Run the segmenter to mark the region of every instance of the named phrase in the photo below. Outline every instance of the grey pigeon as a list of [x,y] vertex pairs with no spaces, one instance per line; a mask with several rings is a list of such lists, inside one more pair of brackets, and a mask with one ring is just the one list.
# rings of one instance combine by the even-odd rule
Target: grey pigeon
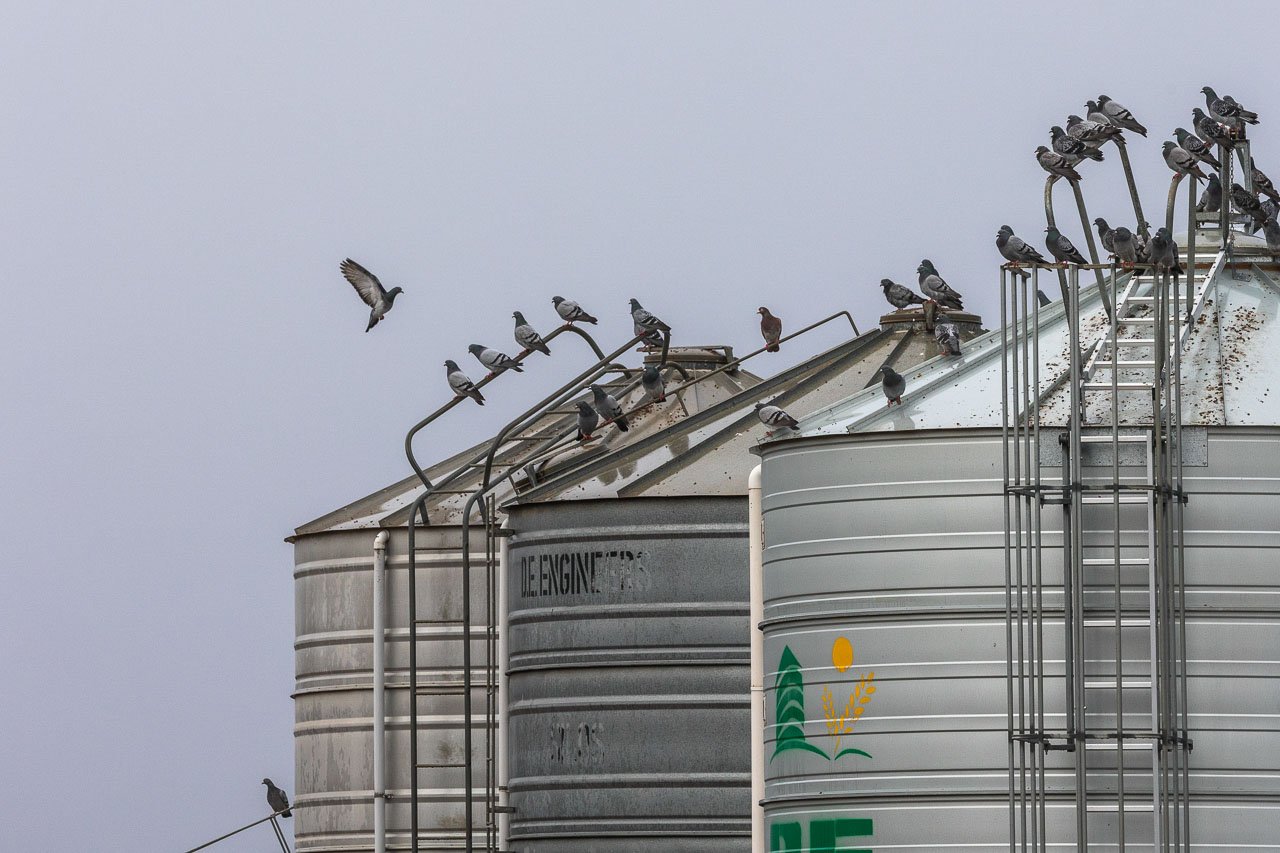
[[901,404],[901,397],[906,389],[905,378],[896,372],[886,363],[878,370],[882,375],[882,389],[888,401],[887,406],[891,406],[895,403]]
[[1113,124],[1124,129],[1133,131],[1145,137],[1147,133],[1146,128],[1138,122],[1127,108],[1103,94],[1098,97],[1098,103],[1099,111],[1107,117]]
[[775,405],[758,402],[755,406],[755,412],[760,421],[766,425],[774,428],[783,427],[791,429],[798,429],[800,423],[781,408]]
[[1046,264],[1047,260],[1035,249],[1020,238],[1016,236],[1010,226],[1002,225],[997,233],[996,242],[997,249],[1006,260],[1010,262],[1014,271],[1021,274],[1023,278],[1029,278],[1031,274],[1018,268],[1023,264]]
[[1234,140],[1228,128],[1217,120],[1205,114],[1198,106],[1193,111],[1194,122],[1193,126],[1198,136],[1208,144],[1215,144],[1230,148],[1234,147]]
[[291,818],[292,815],[288,798],[286,793],[281,789],[275,786],[273,782],[268,778],[264,778],[261,783],[267,786],[267,801],[273,813],[279,813],[282,818]]
[[642,375],[642,386],[647,397],[652,401],[665,402],[665,385],[660,372],[655,365],[649,365],[644,368]]
[[1051,254],[1061,263],[1071,262],[1078,264],[1088,263],[1068,238],[1061,234],[1055,226],[1049,226],[1046,230],[1046,245]]
[[898,309],[907,309],[913,304],[922,304],[927,300],[906,287],[886,278],[881,280],[880,284],[885,298],[892,306]]
[[1100,240],[1105,250],[1110,254],[1114,254],[1114,233],[1104,218],[1096,218],[1094,221]]
[[1209,113],[1221,121],[1224,119],[1244,122],[1255,125],[1259,123],[1257,114],[1245,109],[1230,96],[1219,98],[1211,87],[1205,86],[1201,90],[1205,97]]
[[591,439],[595,430],[599,423],[599,415],[585,400],[581,400],[576,403],[579,410],[577,418],[578,442],[586,441]]
[[521,363],[501,352],[478,344],[473,344],[468,347],[469,352],[488,370],[491,377],[508,369],[523,373]]
[[579,322],[597,324],[597,318],[587,313],[575,302],[559,296],[553,296],[552,301],[559,316],[568,323]]
[[962,296],[954,290],[942,279],[937,270],[929,259],[923,259],[917,269],[919,286],[926,296],[933,300],[942,307],[957,310],[963,310]]
[[[1142,246],[1137,236],[1126,227],[1120,226],[1112,231],[1113,250],[1116,257],[1125,265],[1133,267],[1143,259]],[[1134,268],[1134,275],[1141,275],[1145,269]]]
[[1222,188],[1217,173],[1211,173],[1207,184],[1200,197],[1197,207],[1197,212],[1216,212],[1221,209],[1222,197]]
[[657,330],[646,330],[637,323],[633,323],[633,334],[637,336],[641,336],[640,343],[642,347],[654,349],[658,349],[662,347],[663,343],[663,337],[661,332]]
[[629,302],[634,323],[647,331],[654,331],[669,332],[671,327],[642,307],[636,299],[632,298]]
[[780,352],[778,342],[782,335],[782,323],[780,319],[771,314],[768,308],[761,306],[757,312],[761,317],[760,328],[762,336],[766,343],[765,352]]
[[1270,251],[1274,254],[1280,253],[1280,226],[1274,214],[1263,223],[1262,228],[1267,245]]
[[1178,246],[1173,240],[1168,229],[1161,227],[1152,238],[1148,246],[1149,260],[1157,273],[1171,271],[1176,276],[1182,272],[1181,267],[1178,261]]
[[1036,150],[1037,161],[1044,170],[1052,175],[1074,181],[1079,181],[1082,176],[1073,168],[1074,160],[1049,149],[1048,147],[1041,145]]
[[1260,225],[1266,218],[1266,214],[1256,196],[1237,183],[1233,183],[1230,190],[1230,197],[1232,205],[1240,212],[1252,217],[1255,223]]
[[353,287],[361,298],[371,309],[366,332],[373,328],[392,308],[395,298],[403,292],[401,287],[394,287],[389,291],[383,288],[378,278],[354,260],[348,258],[340,263],[340,269],[344,277]]
[[[1280,202],[1269,200],[1262,202],[1261,207],[1266,219],[1270,219],[1280,217]],[[1263,223],[1253,222],[1250,227],[1246,229],[1246,233],[1251,235],[1256,233]]]
[[484,398],[474,382],[462,372],[458,364],[452,360],[445,361],[447,380],[454,393],[460,397],[469,397],[482,406],[486,403]]
[[1052,126],[1051,131],[1051,146],[1054,151],[1067,157],[1077,160],[1086,158],[1101,162],[1104,158],[1100,151],[1069,135],[1059,126]]
[[1066,133],[1092,147],[1097,147],[1121,135],[1122,131],[1118,126],[1084,119],[1076,115],[1070,115],[1067,120]]
[[1118,131],[1123,130],[1118,125],[1114,124],[1108,116],[1102,112],[1100,107],[1096,101],[1091,100],[1086,102],[1086,114],[1085,118],[1089,121],[1099,124],[1112,126]]
[[955,325],[949,322],[940,322],[935,325],[934,335],[942,353],[949,356],[957,356],[961,355],[959,332]]
[[517,311],[512,313],[515,320],[514,339],[526,352],[537,351],[547,355],[551,354],[549,348],[539,334],[527,322],[521,312]]
[[1170,141],[1164,141],[1162,148],[1163,156],[1166,163],[1175,173],[1186,175],[1190,174],[1202,180],[1207,180],[1207,176],[1197,166],[1196,159],[1185,149]]
[[613,422],[622,433],[628,431],[629,427],[618,400],[609,394],[598,384],[593,384],[589,386],[593,396],[593,405],[597,412],[608,422]]
[[1178,145],[1186,150],[1194,157],[1214,169],[1221,169],[1221,163],[1214,155],[1211,147],[1198,136],[1192,134],[1184,128],[1178,127],[1174,132]]
[[1252,185],[1255,193],[1262,193],[1276,200],[1280,200],[1280,196],[1271,180],[1267,175],[1257,168],[1251,155],[1250,160],[1250,166],[1252,181]]

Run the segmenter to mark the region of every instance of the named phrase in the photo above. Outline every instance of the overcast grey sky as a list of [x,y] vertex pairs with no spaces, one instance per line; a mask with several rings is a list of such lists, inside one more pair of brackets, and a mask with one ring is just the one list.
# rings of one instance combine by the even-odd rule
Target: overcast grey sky
[[[1130,145],[1149,218],[1158,219],[1169,180],[1159,143],[1187,120],[1207,83],[1263,114],[1254,142],[1258,164],[1280,179],[1280,99],[1271,58],[1280,10],[1274,2],[1230,4],[1231,21],[1251,36],[1220,60],[1185,38],[1223,31],[1205,3],[776,3],[393,4],[387,3],[9,3],[0,29],[5,309],[0,314],[0,524],[7,592],[0,601],[0,847],[13,850],[181,850],[264,813],[263,775],[292,790],[292,552],[281,540],[295,526],[406,474],[400,441],[410,423],[447,398],[441,362],[453,356],[478,377],[467,343],[509,346],[512,309],[549,329],[553,293],[576,298],[601,318],[602,344],[630,337],[625,300],[633,294],[675,327],[675,342],[757,345],[756,306],[769,305],[792,328],[846,306],[868,328],[885,308],[876,283],[885,276],[914,285],[914,266],[926,255],[994,326],[995,229],[1006,222],[1040,245],[1043,175],[1031,154],[1053,125],[1102,91],[1127,104],[1152,131]],[[487,408],[464,407],[422,446],[429,459],[482,436],[588,362],[579,343],[564,338],[552,358],[492,385]],[[364,335],[367,311],[336,270],[348,254],[407,291],[383,325]],[[1085,167],[1089,214],[1132,224],[1118,162],[1108,148],[1107,163]],[[263,851],[273,843],[266,829],[218,850]],[[1083,247],[1078,223],[1064,231]]]

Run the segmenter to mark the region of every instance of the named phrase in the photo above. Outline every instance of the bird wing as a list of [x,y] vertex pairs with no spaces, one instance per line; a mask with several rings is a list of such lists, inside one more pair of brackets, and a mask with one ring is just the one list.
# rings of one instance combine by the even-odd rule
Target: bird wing
[[386,293],[378,278],[354,260],[347,258],[340,265],[340,270],[347,281],[351,283],[363,301],[372,308],[382,301]]

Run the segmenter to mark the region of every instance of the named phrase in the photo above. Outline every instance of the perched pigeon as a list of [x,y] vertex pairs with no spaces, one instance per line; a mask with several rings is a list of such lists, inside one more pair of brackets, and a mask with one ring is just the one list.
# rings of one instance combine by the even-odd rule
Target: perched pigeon
[[661,332],[657,330],[646,330],[637,323],[633,323],[633,334],[637,336],[641,336],[640,343],[643,348],[658,349],[662,347],[663,343],[663,337]]
[[593,395],[593,404],[595,409],[608,422],[613,422],[622,433],[628,431],[629,426],[623,414],[621,406],[616,398],[607,393],[599,384],[591,384],[590,388]]
[[925,295],[943,307],[963,311],[962,296],[955,291],[943,280],[930,260],[923,259],[917,269],[918,277],[918,283]]
[[522,363],[515,360],[503,353],[479,344],[473,344],[468,347],[469,352],[488,370],[490,377],[509,369],[522,372]]
[[[1113,126],[1119,132],[1123,129],[1114,123],[1101,109],[1096,101],[1091,100],[1086,102],[1086,119],[1097,124]],[[1123,138],[1121,134],[1118,138],[1121,143],[1123,143]]]
[[791,429],[798,429],[799,425],[795,419],[778,406],[760,402],[755,405],[755,412],[760,421],[767,426],[778,428],[783,427]]
[[901,404],[901,397],[906,389],[905,378],[896,372],[886,363],[878,370],[882,375],[882,389],[888,401],[887,406],[891,406],[895,403]]
[[1274,254],[1280,253],[1280,226],[1274,214],[1263,223],[1262,228],[1267,245],[1270,251]]
[[632,298],[630,302],[631,313],[635,324],[648,331],[654,331],[669,332],[671,327],[642,307],[636,299]]
[[780,318],[773,316],[767,308],[762,306],[757,313],[761,316],[760,327],[761,333],[766,343],[766,352],[777,352],[781,349],[777,343],[782,334],[782,323]]
[[448,384],[458,397],[469,397],[476,401],[482,407],[486,401],[474,382],[462,372],[458,364],[452,360],[446,360],[445,365]]
[[1100,240],[1105,250],[1110,254],[1114,254],[1113,231],[1109,226],[1105,219],[1097,217],[1094,221]]
[[1051,131],[1051,145],[1054,151],[1069,158],[1076,160],[1086,158],[1102,162],[1104,158],[1102,152],[1091,147],[1080,140],[1068,135],[1060,126],[1052,126]]
[[1175,276],[1182,272],[1178,259],[1178,246],[1173,240],[1168,229],[1161,227],[1151,239],[1148,248],[1149,259],[1156,272],[1173,272]]
[[1068,238],[1061,234],[1055,226],[1049,226],[1046,230],[1046,245],[1051,254],[1061,263],[1069,262],[1079,264],[1088,263]]
[[559,316],[568,323],[579,322],[597,324],[597,318],[588,314],[575,302],[559,296],[553,296],[552,301]]
[[1127,108],[1103,94],[1098,97],[1098,110],[1117,126],[1127,130],[1131,130],[1145,137],[1147,133],[1146,128],[1138,122]]
[[1002,225],[997,233],[996,244],[998,250],[1004,258],[1012,264],[1015,271],[1020,273],[1025,278],[1029,278],[1030,274],[1017,268],[1023,264],[1046,264],[1047,260],[1036,250],[1020,238],[1016,236],[1010,226]]
[[1216,212],[1221,209],[1222,197],[1222,188],[1217,173],[1211,173],[1206,187],[1202,193],[1197,206],[1197,212]]
[[1121,135],[1122,129],[1109,123],[1101,123],[1091,120],[1087,120],[1075,115],[1068,116],[1066,130],[1067,134],[1093,147],[1097,147]]
[[[1111,231],[1114,255],[1125,265],[1131,267],[1143,260],[1142,246],[1137,236],[1126,227],[1122,226]],[[1134,275],[1140,275],[1145,271],[1142,269],[1134,269]]]
[[1240,212],[1251,216],[1256,224],[1260,224],[1266,220],[1266,214],[1256,196],[1237,183],[1233,183],[1230,190],[1230,197],[1233,206]]
[[652,401],[665,402],[665,385],[660,372],[655,365],[649,365],[644,368],[642,375],[642,386],[647,397]]
[[1199,137],[1192,134],[1184,128],[1178,127],[1174,132],[1178,145],[1186,150],[1194,157],[1214,169],[1221,169],[1221,163],[1214,155],[1211,147]]
[[1207,180],[1207,176],[1200,170],[1196,163],[1196,159],[1185,149],[1170,141],[1165,141],[1162,148],[1164,160],[1169,167],[1176,173],[1184,175],[1190,174],[1202,180]]
[[[1262,209],[1267,219],[1271,219],[1280,217],[1280,202],[1270,199],[1261,203]],[[1251,235],[1256,233],[1263,223],[1253,222],[1250,227],[1246,229],[1246,233]]]
[[279,813],[282,818],[291,818],[292,815],[288,798],[286,792],[275,786],[273,782],[268,778],[264,778],[261,783],[267,786],[267,802],[274,813]]
[[515,321],[514,338],[518,345],[526,352],[537,351],[547,355],[551,354],[549,348],[539,334],[527,322],[521,312],[517,311],[512,314]]
[[1230,96],[1226,96],[1220,99],[1211,87],[1205,86],[1201,91],[1205,96],[1209,113],[1221,121],[1226,120],[1242,121],[1246,123],[1255,125],[1259,123],[1257,114],[1245,109]]
[[403,292],[401,287],[394,287],[389,291],[384,289],[377,277],[352,259],[348,258],[340,263],[340,269],[344,277],[354,288],[360,297],[371,309],[366,332],[373,328],[392,308],[396,296]]
[[577,418],[578,442],[586,441],[591,439],[595,430],[599,423],[599,415],[586,401],[581,400],[576,403],[579,410]]
[[955,325],[949,322],[940,322],[935,325],[934,335],[942,353],[951,356],[957,356],[961,355],[959,332]]
[[1228,128],[1218,121],[1204,113],[1198,106],[1193,111],[1194,122],[1193,126],[1198,136],[1207,143],[1221,145],[1227,148],[1233,148],[1234,140]]
[[881,280],[880,285],[883,289],[883,293],[887,301],[894,307],[901,310],[909,308],[913,304],[923,304],[926,300],[906,287],[886,278]]
[[1252,185],[1255,192],[1264,194],[1275,200],[1280,201],[1280,196],[1271,180],[1267,175],[1257,168],[1251,155],[1250,160],[1250,167],[1252,179]]
[[1052,175],[1074,181],[1079,181],[1082,176],[1073,168],[1074,160],[1051,150],[1045,146],[1041,145],[1036,150],[1037,159],[1041,167],[1047,172]]

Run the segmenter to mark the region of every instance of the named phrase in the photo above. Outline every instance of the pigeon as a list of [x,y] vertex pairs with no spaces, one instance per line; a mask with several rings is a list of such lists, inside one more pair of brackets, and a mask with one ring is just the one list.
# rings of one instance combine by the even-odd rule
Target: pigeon
[[515,360],[503,353],[479,344],[473,344],[468,347],[469,352],[488,370],[490,378],[508,369],[522,372],[522,363]]
[[[1142,247],[1137,236],[1126,227],[1122,226],[1111,231],[1114,255],[1127,266],[1132,267],[1142,259]],[[1134,269],[1134,275],[1140,275],[1145,271],[1142,269]]]
[[1280,253],[1280,226],[1274,214],[1263,223],[1262,228],[1267,245],[1270,251],[1274,254]]
[[340,269],[344,277],[353,286],[360,297],[371,309],[369,320],[365,332],[369,331],[391,310],[396,296],[403,292],[401,287],[394,287],[389,291],[385,290],[376,276],[352,259],[348,258],[340,263]]
[[636,299],[632,298],[630,302],[631,312],[635,324],[647,331],[670,332],[670,327],[657,317],[642,307]]
[[777,352],[781,349],[777,343],[782,334],[782,323],[780,319],[772,315],[767,308],[762,306],[756,312],[761,316],[760,327],[761,333],[766,343],[765,352]]
[[1040,165],[1045,171],[1054,176],[1066,178],[1072,181],[1079,181],[1082,177],[1073,167],[1075,161],[1042,145],[1036,149],[1037,159]]
[[633,323],[633,334],[637,336],[641,336],[640,343],[643,348],[658,349],[662,347],[663,343],[663,337],[660,331],[656,330],[646,330],[637,323]]
[[905,378],[896,372],[886,363],[878,370],[882,375],[882,389],[888,401],[887,406],[891,406],[895,403],[901,404],[901,397],[906,389]]
[[1105,250],[1110,254],[1114,254],[1113,231],[1109,226],[1105,219],[1097,217],[1094,221],[1100,240]]
[[1193,126],[1201,139],[1207,143],[1221,145],[1227,148],[1233,148],[1234,141],[1228,128],[1213,118],[1207,115],[1198,107],[1193,110],[1194,121]]
[[[1272,200],[1266,200],[1261,206],[1266,218],[1269,219],[1280,217],[1280,202]],[[1251,235],[1255,234],[1263,224],[1254,222],[1245,232]]]
[[1195,158],[1215,169],[1221,169],[1221,163],[1214,155],[1210,146],[1197,136],[1192,134],[1184,128],[1178,127],[1174,132],[1178,145],[1186,150]]
[[458,364],[452,360],[446,360],[445,365],[448,384],[458,397],[470,397],[483,407],[485,400],[473,381],[462,372]]
[[578,441],[582,442],[592,439],[594,431],[599,423],[599,414],[584,400],[579,400],[576,404],[579,409],[577,419]]
[[264,778],[261,783],[267,786],[267,801],[274,814],[279,812],[281,817],[286,818],[292,818],[289,801],[286,792],[275,786],[273,782],[268,778]]
[[[1123,129],[1112,122],[1110,118],[1103,112],[1096,101],[1092,100],[1086,102],[1086,119],[1091,122],[1102,125],[1108,125],[1114,127],[1119,131]],[[1119,136],[1120,141],[1123,142],[1123,137]]]
[[959,332],[955,325],[949,322],[940,322],[935,325],[934,335],[942,353],[949,356],[957,356],[961,355]]
[[925,295],[943,307],[963,311],[962,296],[955,291],[943,280],[930,260],[923,259],[917,269],[918,277],[918,283]]
[[512,315],[515,320],[514,338],[518,345],[526,352],[537,351],[547,355],[551,354],[549,348],[539,334],[527,322],[521,312],[517,311]]
[[1222,188],[1217,173],[1211,173],[1207,185],[1201,195],[1197,207],[1197,212],[1216,212],[1221,209],[1222,197]]
[[1165,141],[1162,148],[1164,160],[1169,167],[1176,173],[1182,175],[1191,175],[1202,180],[1207,180],[1207,176],[1200,170],[1196,163],[1196,159],[1185,149],[1170,141]]
[[1256,196],[1246,190],[1239,183],[1233,183],[1230,190],[1231,202],[1238,211],[1252,217],[1255,223],[1259,224],[1265,221],[1266,214]]
[[1178,259],[1178,246],[1173,240],[1168,229],[1161,227],[1151,239],[1148,249],[1150,261],[1156,272],[1173,272],[1176,277],[1182,272]]
[[1109,119],[1112,124],[1127,130],[1131,130],[1145,137],[1147,133],[1146,128],[1138,122],[1127,108],[1103,94],[1098,97],[1098,102],[1099,111]]
[[652,401],[665,402],[665,384],[659,371],[655,365],[649,365],[644,368],[642,375],[642,386],[647,397]]
[[922,304],[927,300],[906,287],[886,278],[881,280],[880,284],[885,298],[892,306],[900,310],[909,308],[913,304]]
[[774,427],[784,427],[790,429],[798,429],[799,425],[798,421],[776,405],[759,402],[755,406],[755,412],[760,421],[767,426]]
[[1061,234],[1055,226],[1049,226],[1046,230],[1046,245],[1051,254],[1061,263],[1069,262],[1079,264],[1088,263],[1068,238]]
[[1280,201],[1280,196],[1270,178],[1257,168],[1252,157],[1250,157],[1250,167],[1252,179],[1252,185],[1255,193],[1263,193],[1275,200]]
[[1109,123],[1101,123],[1091,120],[1087,120],[1075,115],[1070,115],[1067,120],[1066,133],[1092,147],[1097,147],[1121,135],[1122,129]]
[[593,394],[593,405],[597,412],[605,418],[606,422],[613,422],[622,433],[628,431],[629,426],[622,412],[622,408],[617,399],[610,395],[599,384],[591,384],[589,387]]
[[1025,271],[1016,269],[1023,264],[1047,264],[1046,259],[1035,249],[1016,236],[1010,226],[1002,225],[997,233],[996,242],[997,249],[1006,260],[1025,278],[1029,278],[1030,274]]
[[598,319],[588,314],[575,302],[559,296],[553,296],[552,301],[559,316],[568,323],[579,321],[597,325]]
[[1070,136],[1059,126],[1052,126],[1051,131],[1051,143],[1053,150],[1060,154],[1077,161],[1084,158],[1100,161],[1104,159],[1103,154],[1098,150],[1090,147],[1080,140]]
[[1210,114],[1221,121],[1225,119],[1240,121],[1255,125],[1259,123],[1257,114],[1245,109],[1230,96],[1226,96],[1220,99],[1211,87],[1206,86],[1200,91],[1205,95],[1206,103]]

